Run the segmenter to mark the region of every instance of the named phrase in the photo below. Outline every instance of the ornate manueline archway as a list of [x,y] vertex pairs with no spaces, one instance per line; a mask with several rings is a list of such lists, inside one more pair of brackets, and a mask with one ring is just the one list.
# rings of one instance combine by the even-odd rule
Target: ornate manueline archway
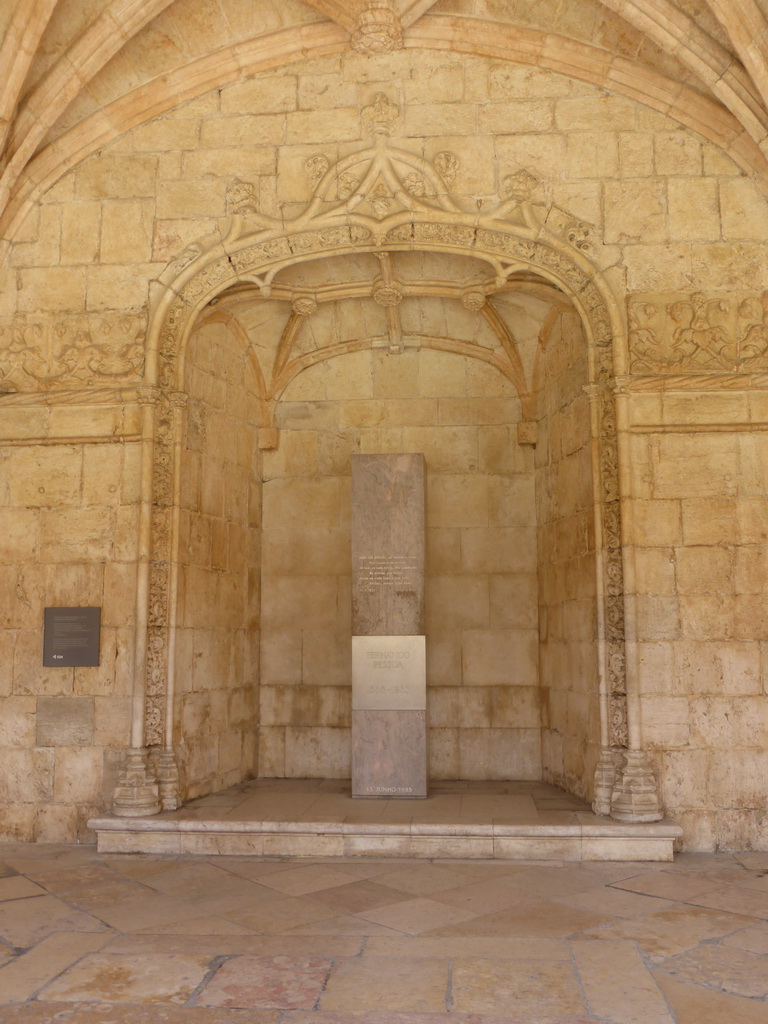
[[[229,192],[233,216],[218,234],[189,247],[163,275],[149,334],[143,439],[144,459],[132,745],[116,788],[114,806],[119,815],[143,814],[177,806],[179,795],[172,712],[178,575],[180,456],[185,396],[183,386],[186,343],[202,310],[229,289],[247,287],[291,303],[291,310],[270,375],[257,372],[262,410],[261,447],[275,446],[274,405],[292,378],[313,363],[373,343],[365,338],[300,355],[292,348],[302,320],[312,315],[319,301],[353,296],[358,288],[387,310],[387,332],[377,341],[397,353],[405,344],[395,310],[409,286],[396,277],[393,261],[397,253],[432,252],[480,260],[486,273],[454,286],[452,296],[487,319],[500,339],[503,353],[454,350],[492,363],[518,387],[526,422],[533,421],[533,396],[514,349],[493,309],[493,296],[531,281],[557,289],[578,312],[586,338],[590,385],[596,597],[601,754],[594,785],[595,809],[627,821],[654,820],[661,816],[653,772],[641,747],[632,664],[626,658],[633,639],[631,617],[626,616],[625,575],[632,571],[622,543],[622,505],[628,494],[623,468],[622,395],[615,382],[625,371],[626,341],[622,310],[592,256],[588,229],[561,210],[532,201],[537,182],[527,171],[505,177],[498,202],[475,201],[473,210],[450,193],[457,158],[446,150],[430,161],[388,141],[399,112],[381,93],[362,115],[373,142],[332,165],[322,153],[311,157],[305,170],[315,190],[307,207],[291,220],[277,220],[260,214],[251,186],[234,179]],[[370,282],[343,285],[322,296],[281,281],[280,272],[301,263],[352,254],[377,257],[380,271]]]

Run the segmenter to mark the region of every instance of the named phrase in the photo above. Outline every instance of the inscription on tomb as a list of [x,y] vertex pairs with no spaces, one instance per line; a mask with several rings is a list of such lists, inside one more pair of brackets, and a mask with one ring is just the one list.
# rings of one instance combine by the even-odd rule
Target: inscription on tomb
[[354,455],[352,462],[352,633],[358,635],[419,635],[425,632],[424,604],[425,556],[425,471],[423,455],[411,453],[395,455]]
[[426,694],[425,675],[425,636],[359,636],[352,639],[353,710],[424,710],[426,706]]
[[352,791],[352,796],[373,799],[419,799],[427,796],[425,612],[424,606],[425,526],[425,462],[420,453],[352,455]]
[[370,785],[365,788],[365,792],[378,796],[385,795],[409,795],[413,793],[413,786],[378,786]]
[[392,587],[399,590],[416,589],[420,582],[420,562],[416,557],[401,555],[360,555],[357,560],[357,579],[360,589],[366,592],[371,592],[381,587]]

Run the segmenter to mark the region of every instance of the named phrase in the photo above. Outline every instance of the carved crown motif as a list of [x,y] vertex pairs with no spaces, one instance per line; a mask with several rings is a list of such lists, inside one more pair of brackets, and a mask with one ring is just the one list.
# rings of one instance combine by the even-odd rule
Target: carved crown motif
[[373,103],[363,108],[361,113],[363,128],[366,134],[376,135],[380,134],[389,136],[393,132],[400,114],[399,106],[391,102],[383,93],[379,92],[374,97]]

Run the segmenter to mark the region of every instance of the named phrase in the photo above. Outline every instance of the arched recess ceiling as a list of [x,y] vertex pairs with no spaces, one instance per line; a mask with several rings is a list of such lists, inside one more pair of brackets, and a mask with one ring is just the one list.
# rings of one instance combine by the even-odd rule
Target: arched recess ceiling
[[31,202],[73,165],[127,130],[199,94],[236,79],[303,59],[353,49],[369,54],[400,46],[454,51],[545,67],[650,105],[719,144],[768,192],[768,0],[553,0],[549,5],[527,0],[507,4],[485,0],[235,0],[35,0],[9,0],[0,6],[0,65],[4,70],[0,91],[0,238],[9,241]]
[[234,321],[249,343],[270,416],[276,403],[302,371],[336,357],[377,348],[394,354],[411,349],[430,349],[481,361],[511,382],[520,398],[522,418],[535,419],[538,354],[554,313],[572,308],[569,298],[554,285],[533,274],[519,273],[499,282],[492,267],[480,259],[426,251],[386,252],[349,256],[334,256],[289,266],[274,277],[267,299],[257,286],[245,283],[232,287],[216,299],[202,315],[202,320]]

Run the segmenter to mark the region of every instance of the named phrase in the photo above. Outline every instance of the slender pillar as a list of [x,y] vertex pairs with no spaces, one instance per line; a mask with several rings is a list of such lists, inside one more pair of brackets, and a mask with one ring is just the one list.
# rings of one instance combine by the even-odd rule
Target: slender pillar
[[352,617],[353,649],[352,720],[352,795],[357,798],[426,798],[427,788],[425,624],[425,462],[422,454],[353,455],[352,459]]
[[625,607],[624,611],[626,664],[626,709],[628,733],[628,748],[624,753],[624,763],[619,769],[611,800],[611,817],[622,822],[650,822],[660,820],[664,817],[659,784],[650,755],[644,747],[639,680],[637,620],[637,588],[635,568],[635,542],[632,519],[634,509],[631,468],[629,391],[626,378],[617,377],[614,389],[616,405],[619,482],[622,499],[621,524]]
[[154,389],[148,389],[138,394],[143,414],[142,441],[141,501],[137,559],[136,618],[134,673],[132,703],[131,747],[125,751],[123,762],[119,771],[113,796],[113,811],[116,816],[133,817],[157,814],[161,809],[158,786],[148,762],[145,745],[145,676],[147,651],[149,587],[151,555],[152,479],[153,442],[155,430],[155,408],[158,396]]

